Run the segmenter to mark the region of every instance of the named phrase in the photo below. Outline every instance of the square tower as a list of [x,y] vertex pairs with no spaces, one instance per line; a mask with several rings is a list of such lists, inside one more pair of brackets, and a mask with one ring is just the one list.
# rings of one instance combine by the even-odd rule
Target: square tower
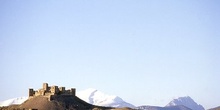
[[59,87],[59,90],[62,94],[65,93],[65,87]]
[[71,88],[70,91],[70,95],[76,96],[75,95],[75,88]]
[[48,91],[48,83],[43,83],[43,89],[44,91]]
[[33,89],[31,87],[29,90],[29,97],[34,96],[35,93]]
[[53,95],[57,94],[59,91],[58,86],[51,86],[51,90],[50,90]]

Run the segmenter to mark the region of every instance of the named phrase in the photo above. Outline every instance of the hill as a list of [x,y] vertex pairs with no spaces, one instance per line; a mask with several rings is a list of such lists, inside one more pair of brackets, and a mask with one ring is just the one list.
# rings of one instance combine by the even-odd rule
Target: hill
[[7,107],[3,107],[0,109],[30,109],[47,110],[81,110],[98,109],[112,109],[114,108],[106,107],[96,106],[89,104],[75,96],[65,95],[57,95],[59,96],[54,96],[52,100],[50,102],[47,97],[41,96],[39,96],[32,98],[29,99],[20,105],[14,106],[16,105],[14,105]]

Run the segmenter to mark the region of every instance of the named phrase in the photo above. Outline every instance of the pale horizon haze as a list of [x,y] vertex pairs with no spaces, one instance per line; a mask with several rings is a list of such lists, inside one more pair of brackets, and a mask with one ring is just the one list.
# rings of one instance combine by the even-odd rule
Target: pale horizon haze
[[164,106],[170,102],[173,98],[185,96],[189,96],[207,109],[220,106],[220,72],[220,0],[62,0],[4,0],[0,0],[0,89],[0,101],[12,98],[28,95],[28,88],[39,89],[45,81],[51,85],[65,86],[68,88],[75,87],[77,91],[83,90],[89,88],[94,88],[109,94],[116,95],[135,106],[146,105]]

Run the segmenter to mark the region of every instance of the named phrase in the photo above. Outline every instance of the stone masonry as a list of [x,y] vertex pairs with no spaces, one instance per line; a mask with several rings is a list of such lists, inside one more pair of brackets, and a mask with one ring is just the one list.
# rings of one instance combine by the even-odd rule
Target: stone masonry
[[48,83],[43,83],[43,88],[39,89],[35,91],[33,90],[35,89],[30,88],[29,91],[29,98],[32,98],[37,96],[41,96],[48,97],[48,100],[51,100],[53,96],[62,95],[71,95],[75,96],[75,88],[72,88],[68,90],[65,90],[65,87],[52,86],[48,86]]

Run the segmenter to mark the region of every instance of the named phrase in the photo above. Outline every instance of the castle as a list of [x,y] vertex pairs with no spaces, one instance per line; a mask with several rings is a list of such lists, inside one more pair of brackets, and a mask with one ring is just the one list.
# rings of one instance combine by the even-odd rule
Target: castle
[[53,96],[62,95],[70,95],[75,96],[75,88],[72,88],[68,90],[65,90],[65,87],[52,86],[48,86],[48,83],[43,83],[43,88],[36,90],[38,91],[34,91],[34,89],[30,88],[29,91],[29,98],[32,98],[37,96],[41,96],[48,97],[48,100],[51,100]]

